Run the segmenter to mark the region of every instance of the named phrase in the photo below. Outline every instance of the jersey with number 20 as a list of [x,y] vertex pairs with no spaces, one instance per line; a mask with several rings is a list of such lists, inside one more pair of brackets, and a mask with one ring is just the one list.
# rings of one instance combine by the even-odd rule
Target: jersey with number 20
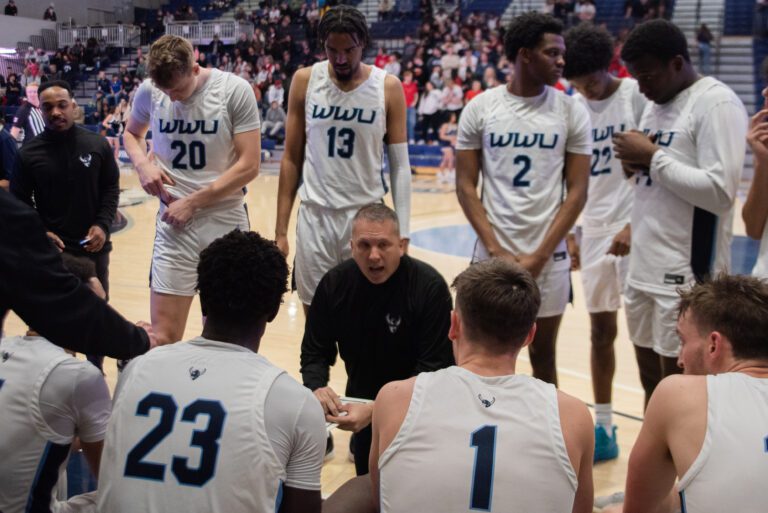
[[[567,153],[592,155],[591,127],[590,119],[585,107],[578,101],[550,87],[546,87],[543,93],[534,97],[521,97],[511,94],[505,86],[498,86],[474,98],[463,111],[460,119],[457,150],[482,150],[482,202],[499,243],[514,254],[530,254],[539,247],[564,198],[564,170]],[[571,268],[570,261],[563,241],[542,272]]]
[[[204,86],[185,101],[173,101],[148,79],[143,82],[136,94],[131,116],[140,122],[148,124],[152,133],[153,150],[156,164],[172,178],[176,185],[165,187],[173,197],[185,197],[209,185],[234,164],[237,158],[233,142],[234,135],[261,128],[257,102],[250,86],[245,80],[233,74],[213,69]],[[208,210],[238,208],[243,202],[242,191],[237,191]]]

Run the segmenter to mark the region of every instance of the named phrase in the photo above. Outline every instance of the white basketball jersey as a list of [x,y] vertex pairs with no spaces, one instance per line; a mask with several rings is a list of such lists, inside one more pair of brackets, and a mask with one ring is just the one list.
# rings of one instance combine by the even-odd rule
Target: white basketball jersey
[[[165,187],[174,197],[185,197],[211,184],[233,165],[237,158],[233,142],[234,134],[259,129],[260,123],[257,103],[253,91],[247,82],[234,74],[212,69],[210,75],[202,88],[185,101],[173,101],[148,79],[143,82],[135,97],[132,115],[142,122],[151,126],[155,163],[173,179],[177,185]],[[236,208],[243,203],[243,192],[237,191],[216,205],[205,210]]]
[[617,90],[608,98],[598,101],[588,100],[580,94],[575,95],[587,108],[591,119],[593,146],[587,202],[582,213],[583,230],[585,235],[597,237],[615,233],[630,221],[632,202],[634,192],[622,170],[621,161],[613,156],[613,134],[637,128],[646,102],[639,90],[636,80],[630,79],[623,79]]
[[[633,241],[628,278],[628,283],[635,288],[658,294],[675,295],[677,288],[692,282],[696,276],[700,278],[729,268],[732,231],[733,205],[721,216],[694,205],[699,199],[692,184],[709,180],[708,189],[719,187],[733,198],[737,190],[744,159],[747,116],[742,103],[732,90],[714,78],[705,76],[664,105],[648,102],[642,117],[640,128],[655,137],[664,157],[683,167],[686,177],[680,171],[671,178],[661,168],[654,179],[649,172],[632,180],[635,196],[631,219]],[[728,112],[728,119],[732,126],[715,126],[723,118],[712,118],[712,112]],[[675,181],[668,186],[661,184],[666,180]]]
[[167,511],[211,513],[235,513],[240,512],[273,513],[277,511],[285,473],[266,434],[264,404],[273,381],[283,372],[261,356],[240,346],[198,338],[191,341],[157,348],[130,363],[119,383],[106,439],[99,478],[99,510],[103,513],[119,513]]
[[[527,98],[513,96],[505,86],[498,86],[472,99],[461,114],[457,144],[457,150],[482,150],[482,202],[495,234],[501,245],[513,253],[532,253],[539,247],[565,195],[564,170],[566,153],[592,154],[590,121],[585,106],[568,96],[548,86],[540,96]],[[542,271],[570,269],[570,260],[563,240]],[[485,251],[476,249],[476,258]]]
[[[4,513],[21,513],[29,511],[47,512],[55,506],[54,489],[68,458],[72,437],[63,436],[52,429],[45,421],[40,406],[41,389],[50,374],[60,363],[74,359],[62,349],[39,337],[16,337],[3,339],[0,345],[0,462],[0,510]],[[79,362],[85,365],[92,365],[86,362]],[[69,405],[60,405],[63,409]]]
[[759,248],[757,260],[752,272],[753,275],[760,278],[768,278],[768,221],[765,225]]
[[768,379],[755,378],[742,373],[727,373],[707,376],[707,429],[701,451],[689,469],[679,481],[679,487],[683,511],[694,513],[720,513],[731,511],[742,513],[763,513],[768,503],[768,489],[765,485],[765,477],[768,472]]
[[433,512],[448,513],[475,510],[511,513],[571,513],[577,485],[577,478],[569,458],[562,433],[555,387],[531,377],[521,375],[482,377],[458,367],[451,367],[443,370],[418,374],[409,408],[400,430],[379,459],[381,513]]
[[383,177],[383,148],[386,131],[385,80],[386,72],[373,66],[367,80],[351,91],[345,92],[338,88],[329,75],[329,64],[327,60],[313,64],[307,90],[305,105],[305,127],[306,143],[301,185],[299,191],[301,201],[326,208],[337,209],[357,207],[380,200],[386,194]]

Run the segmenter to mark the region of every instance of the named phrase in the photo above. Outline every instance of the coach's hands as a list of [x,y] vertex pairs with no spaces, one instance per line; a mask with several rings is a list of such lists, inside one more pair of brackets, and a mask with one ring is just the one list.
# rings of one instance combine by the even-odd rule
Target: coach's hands
[[90,226],[90,228],[86,236],[88,242],[82,247],[88,252],[92,252],[92,253],[100,251],[103,247],[106,241],[106,234],[101,227],[97,225]]
[[371,424],[372,418],[373,404],[348,403],[344,405],[339,409],[347,415],[333,416],[327,416],[326,420],[337,424],[339,429],[349,431],[356,433]]
[[165,185],[175,185],[174,180],[170,177],[151,160],[149,158],[146,162],[136,167],[142,188],[148,194],[158,197],[168,205],[170,196],[165,189]]
[[342,403],[340,398],[331,387],[323,387],[317,389],[313,392],[323,408],[325,416],[330,416],[337,417],[342,410],[344,406]]
[[139,321],[135,323],[139,328],[143,329],[147,334],[149,338],[149,346],[148,351],[158,346],[158,341],[153,331],[151,324],[144,321]]
[[62,240],[54,233],[50,231],[46,232],[46,234],[49,239],[56,247],[59,251],[59,252],[63,252],[65,246]]

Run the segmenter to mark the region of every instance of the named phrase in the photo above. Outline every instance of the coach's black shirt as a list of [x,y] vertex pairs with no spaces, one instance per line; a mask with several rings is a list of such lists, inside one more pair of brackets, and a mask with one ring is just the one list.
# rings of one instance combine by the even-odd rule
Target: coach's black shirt
[[19,199],[36,208],[46,228],[60,237],[68,249],[74,253],[84,252],[79,243],[87,234],[91,226],[98,225],[104,230],[107,240],[102,251],[110,251],[109,230],[116,213],[119,196],[119,170],[111,149],[105,138],[100,135],[75,125],[66,132],[61,133],[47,129],[37,137],[25,144],[20,151],[16,170],[11,178],[11,192]]
[[381,387],[390,381],[406,379],[424,371],[434,371],[454,364],[451,343],[448,338],[452,301],[446,282],[436,270],[427,264],[403,255],[397,270],[384,284],[371,284],[351,258],[331,270],[322,278],[309,309],[301,351],[301,372],[305,386],[313,390],[328,385],[329,367],[335,363],[337,351],[345,365],[348,377],[346,396],[374,399]]

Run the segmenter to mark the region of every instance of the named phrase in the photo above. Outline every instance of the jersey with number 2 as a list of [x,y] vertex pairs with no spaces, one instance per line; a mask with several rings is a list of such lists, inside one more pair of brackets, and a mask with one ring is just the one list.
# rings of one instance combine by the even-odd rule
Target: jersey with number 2
[[[591,126],[585,106],[551,87],[546,87],[543,93],[535,97],[519,97],[510,93],[505,86],[498,86],[474,98],[465,108],[460,119],[457,150],[482,150],[482,202],[490,222],[501,245],[515,254],[530,254],[538,248],[562,203],[565,194],[564,177],[566,153],[592,155]],[[551,259],[544,271],[570,268],[570,263],[563,245],[555,253],[562,256]]]

